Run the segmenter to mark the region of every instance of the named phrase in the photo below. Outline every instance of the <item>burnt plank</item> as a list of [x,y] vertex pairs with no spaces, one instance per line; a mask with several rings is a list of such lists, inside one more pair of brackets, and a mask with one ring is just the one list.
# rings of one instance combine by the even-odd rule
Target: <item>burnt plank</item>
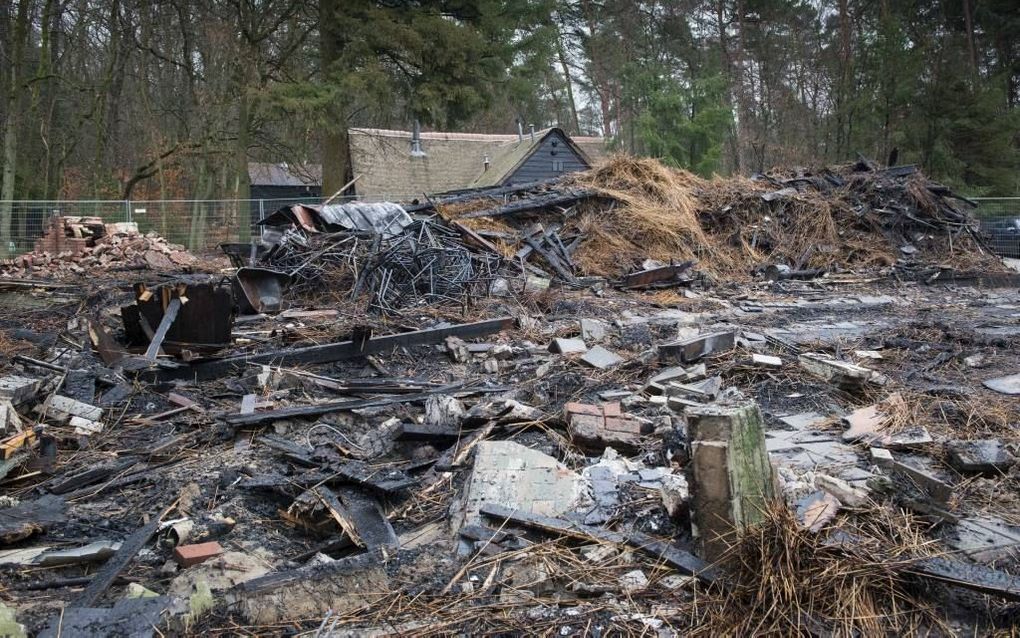
[[93,578],[87,587],[71,605],[73,607],[90,607],[94,605],[142,548],[155,534],[161,521],[161,516],[152,516],[147,524],[138,529],[122,543],[121,547],[113,557],[109,559],[106,563]]
[[555,518],[533,514],[494,504],[486,504],[481,509],[481,514],[495,519],[507,521],[546,533],[558,534],[588,540],[618,544],[625,544],[667,563],[685,574],[692,575],[707,583],[715,582],[720,576],[716,568],[712,567],[694,555],[668,543],[638,532],[620,533]]
[[281,366],[300,364],[305,365],[327,363],[390,350],[396,347],[440,343],[450,336],[465,338],[481,337],[512,328],[517,321],[512,317],[504,317],[495,319],[371,338],[361,344],[350,341],[274,351],[251,355],[245,355],[202,361],[172,369],[160,369],[152,372],[159,381],[185,378],[208,379],[225,375],[236,369],[242,369],[248,364],[271,364]]

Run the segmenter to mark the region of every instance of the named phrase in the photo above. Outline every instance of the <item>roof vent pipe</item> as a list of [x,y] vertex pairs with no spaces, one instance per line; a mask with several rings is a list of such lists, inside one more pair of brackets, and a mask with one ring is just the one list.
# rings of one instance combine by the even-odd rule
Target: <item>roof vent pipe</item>
[[531,124],[529,128],[530,128],[530,132],[531,142],[535,141],[535,128],[534,124]]
[[420,123],[418,119],[414,119],[411,145],[411,157],[424,157],[425,153],[422,148],[421,139]]
[[490,166],[490,158],[488,154],[485,154],[483,160],[483,172],[484,172],[488,170]]
[[521,119],[517,118],[516,120],[518,132],[518,141],[521,142],[523,141],[523,124]]

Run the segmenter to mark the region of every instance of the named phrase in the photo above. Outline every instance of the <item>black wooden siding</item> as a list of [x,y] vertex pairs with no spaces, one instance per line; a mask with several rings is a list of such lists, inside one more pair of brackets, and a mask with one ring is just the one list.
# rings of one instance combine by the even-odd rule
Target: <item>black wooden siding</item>
[[302,200],[309,198],[317,198],[321,197],[321,186],[307,186],[271,185],[250,185],[250,198],[255,199]]
[[[555,177],[561,174],[586,170],[590,167],[573,149],[559,132],[553,131],[542,140],[539,146],[527,160],[504,180],[502,184],[526,183]],[[561,171],[554,168],[554,161],[562,162]]]

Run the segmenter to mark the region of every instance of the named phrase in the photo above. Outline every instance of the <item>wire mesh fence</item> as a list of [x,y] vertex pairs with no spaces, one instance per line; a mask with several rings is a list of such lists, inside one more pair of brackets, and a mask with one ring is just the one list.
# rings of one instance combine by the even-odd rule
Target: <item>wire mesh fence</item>
[[[321,204],[322,198],[297,199],[203,200],[81,200],[0,202],[0,218],[10,209],[10,231],[6,233],[0,226],[0,256],[11,257],[34,250],[52,216],[98,217],[107,222],[135,222],[142,233],[154,231],[172,243],[183,245],[193,252],[199,253],[214,249],[221,243],[235,242],[246,243],[261,236],[258,222],[282,207],[294,203]],[[1020,259],[1020,197],[997,198],[979,198],[975,213],[980,222],[983,235],[997,254]],[[368,201],[407,201],[410,196],[394,194],[372,198]],[[337,203],[350,200],[336,199]]]
[[1020,258],[1020,197],[1003,197],[1001,198],[977,198],[978,206],[975,213],[980,222],[982,233],[991,248],[995,253],[1005,257]]
[[[10,212],[10,230],[6,233],[0,223],[0,257],[13,257],[34,250],[53,216],[99,217],[105,222],[135,222],[142,233],[154,231],[172,243],[182,245],[197,253],[215,249],[220,243],[231,242],[247,243],[261,235],[258,222],[282,207],[293,203],[322,204],[322,198],[289,199],[211,200],[96,200],[18,201],[0,202],[0,220],[8,208]],[[368,201],[389,200],[397,201],[410,199],[404,196],[372,198]],[[348,201],[338,197],[332,203]]]

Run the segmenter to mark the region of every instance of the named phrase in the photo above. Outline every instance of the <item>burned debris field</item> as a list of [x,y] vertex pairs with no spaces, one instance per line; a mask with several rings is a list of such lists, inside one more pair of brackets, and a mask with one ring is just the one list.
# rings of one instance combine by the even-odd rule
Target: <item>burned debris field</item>
[[648,160],[617,156],[585,172],[534,183],[434,194],[409,202],[286,206],[262,220],[260,244],[224,244],[222,254],[194,255],[154,234],[89,218],[56,217],[33,251],[0,265],[0,635],[78,636],[803,635],[1013,635],[1020,605],[1020,278],[984,246],[969,202],[910,166],[883,167],[867,160],[813,171],[779,171],[754,178],[702,178]]

